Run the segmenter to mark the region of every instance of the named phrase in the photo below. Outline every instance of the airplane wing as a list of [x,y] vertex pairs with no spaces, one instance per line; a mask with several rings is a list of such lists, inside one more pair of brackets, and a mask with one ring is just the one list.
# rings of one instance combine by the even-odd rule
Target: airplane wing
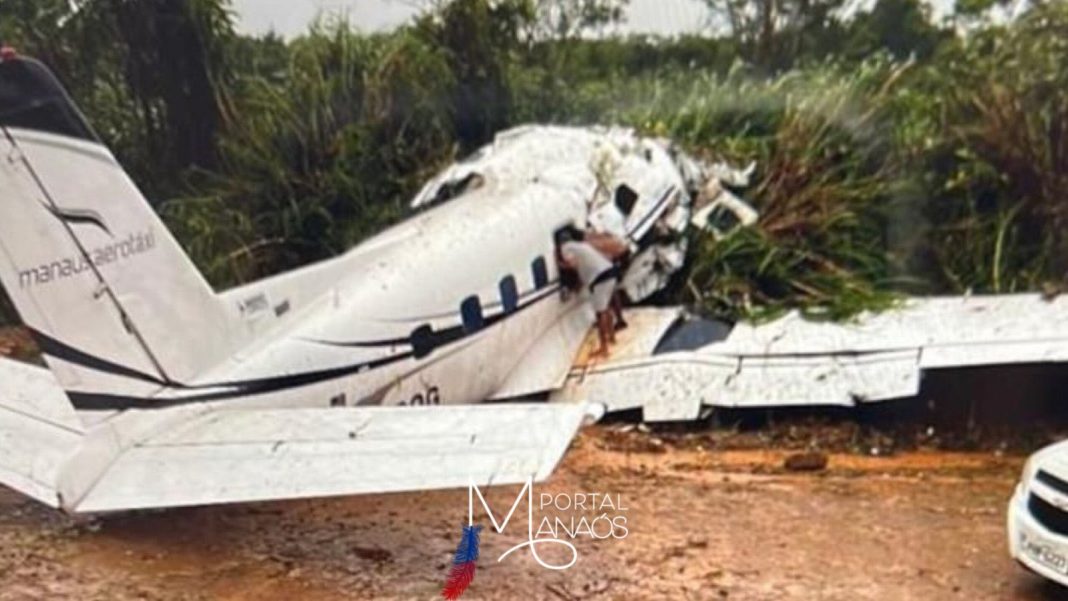
[[518,404],[426,407],[248,410],[218,410],[201,414],[120,450],[102,473],[88,485],[67,481],[80,495],[65,495],[71,511],[96,512],[124,509],[299,498],[464,487],[470,484],[508,484],[548,478],[590,410],[583,404]]
[[1046,299],[1036,294],[910,299],[898,308],[875,314],[864,314],[847,323],[809,321],[795,312],[767,324],[733,326],[696,319],[678,321],[678,310],[634,309],[627,314],[632,327],[620,333],[620,342],[608,360],[593,362],[581,351],[562,388],[552,395],[555,401],[580,399],[605,403],[609,411],[642,408],[646,421],[696,420],[703,406],[754,407],[815,405],[851,405],[918,395],[922,372],[931,369],[1068,361],[1068,298]]
[[[77,513],[416,490],[525,482],[530,476],[539,481],[550,475],[584,420],[599,417],[601,408],[592,405],[543,403],[381,408],[216,409],[199,403],[166,409],[130,411],[82,430],[75,424],[48,415],[45,405],[60,389],[47,370],[0,360],[0,382],[8,382],[10,374],[21,374],[21,385],[0,387],[0,481],[49,505]],[[26,382],[35,382],[39,398],[28,400]]]

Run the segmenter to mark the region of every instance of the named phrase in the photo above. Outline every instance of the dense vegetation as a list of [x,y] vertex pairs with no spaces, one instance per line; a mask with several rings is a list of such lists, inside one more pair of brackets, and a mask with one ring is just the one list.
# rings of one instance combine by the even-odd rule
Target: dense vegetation
[[621,123],[678,140],[701,156],[759,163],[757,183],[743,194],[763,212],[759,226],[719,243],[698,233],[687,283],[679,293],[717,315],[757,317],[792,306],[836,317],[884,305],[894,292],[927,293],[1003,292],[1061,288],[1068,265],[1068,85],[1068,3],[1031,2],[1028,12],[1005,24],[985,17],[990,0],[958,2],[958,14],[936,26],[919,0],[878,0],[868,12],[842,16],[843,0],[706,0],[713,19],[725,25],[719,37],[609,38],[585,35],[620,17],[620,0],[452,0],[392,33],[367,35],[345,21],[321,22],[296,39],[238,36],[225,0],[0,0],[0,39],[50,64],[206,274],[218,286],[230,285],[336,254],[404,215],[405,200],[438,167],[489,140],[495,131],[522,122]]

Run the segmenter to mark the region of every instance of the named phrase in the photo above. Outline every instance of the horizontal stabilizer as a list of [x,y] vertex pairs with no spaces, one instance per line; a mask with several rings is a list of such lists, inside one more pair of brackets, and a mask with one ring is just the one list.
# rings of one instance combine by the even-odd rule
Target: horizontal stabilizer
[[68,499],[76,499],[67,510],[89,512],[404,491],[524,482],[529,476],[541,481],[551,473],[586,417],[599,417],[598,407],[584,404],[548,404],[540,403],[421,407],[221,410],[202,413],[122,449],[96,479]]
[[0,358],[0,482],[55,508],[60,503],[56,485],[59,471],[68,458],[76,452],[83,437],[82,427],[63,391],[47,369]]

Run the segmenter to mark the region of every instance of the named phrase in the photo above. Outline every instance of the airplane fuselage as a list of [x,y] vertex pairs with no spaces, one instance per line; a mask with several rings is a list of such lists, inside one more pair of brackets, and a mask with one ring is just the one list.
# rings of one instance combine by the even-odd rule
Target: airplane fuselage
[[[370,239],[340,258],[220,294],[230,313],[231,339],[248,341],[217,369],[155,397],[164,402],[198,401],[272,407],[317,406],[464,404],[495,398],[535,345],[550,335],[555,352],[565,358],[560,370],[560,382],[594,318],[585,293],[562,288],[555,256],[554,232],[568,224],[587,225],[599,182],[583,160],[595,138],[585,131],[561,129],[536,141],[544,153],[542,160],[532,159],[525,173],[501,173],[489,165],[485,184],[428,209]],[[642,160],[647,171],[631,169],[633,186],[644,198],[622,224],[630,233],[654,223],[667,209],[667,201],[681,195],[682,184],[663,150],[654,146],[649,150],[664,155]],[[560,169],[559,154],[574,153],[577,163]]]
[[[418,213],[338,257],[220,293],[213,291],[110,152],[100,142],[46,68],[32,60],[0,62],[5,77],[22,85],[13,120],[3,125],[0,148],[11,160],[0,167],[9,219],[0,223],[0,240],[8,257],[0,278],[73,407],[95,422],[123,411],[205,403],[236,408],[456,404],[545,393],[561,385],[593,319],[586,291],[564,291],[560,285],[553,235],[563,226],[593,227],[627,240],[635,256],[621,283],[632,300],[649,296],[682,266],[693,182],[668,145],[622,129],[528,126],[503,132],[489,145],[430,180],[412,203]],[[57,109],[35,113],[42,102]]]
[[[274,381],[281,389],[247,398],[248,402],[288,405],[470,403],[490,398],[538,338],[566,314],[585,311],[583,295],[565,293],[560,287],[552,233],[561,226],[585,221],[586,199],[533,184],[505,198],[488,193],[464,196],[430,210],[379,235],[353,251],[352,270],[304,308],[292,323],[258,349],[252,348],[233,359],[230,378],[244,382],[295,374],[320,381],[291,387],[295,382]],[[272,297],[263,306],[274,307],[287,300]]]

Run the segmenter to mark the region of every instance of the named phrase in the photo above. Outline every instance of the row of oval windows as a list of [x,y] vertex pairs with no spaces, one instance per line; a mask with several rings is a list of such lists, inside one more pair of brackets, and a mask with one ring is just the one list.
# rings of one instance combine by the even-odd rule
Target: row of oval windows
[[[424,325],[417,328],[410,334],[414,357],[418,359],[429,355],[434,349],[481,330],[485,325],[485,317],[480,297],[476,294],[465,298],[460,305],[462,327],[440,331],[436,331],[429,325]],[[519,293],[515,277],[508,274],[500,280],[498,286],[502,316],[515,312],[519,306]],[[531,271],[535,290],[539,290],[549,285],[548,265],[544,257],[540,256],[531,262]]]

